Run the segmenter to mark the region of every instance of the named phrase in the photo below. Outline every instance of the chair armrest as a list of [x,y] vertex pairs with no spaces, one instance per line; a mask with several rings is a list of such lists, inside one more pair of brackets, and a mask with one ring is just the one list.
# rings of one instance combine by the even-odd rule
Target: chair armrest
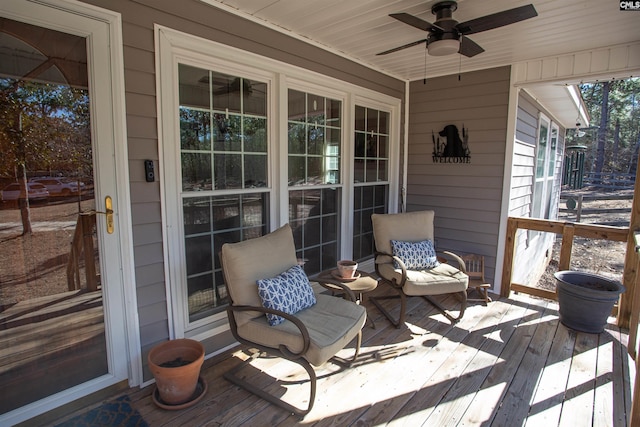
[[[323,277],[321,278],[316,275],[309,278],[312,281],[317,282],[321,286],[328,290],[332,291],[344,292],[350,302],[357,302],[357,298],[351,289],[343,283],[336,279],[327,278]],[[337,287],[338,289],[334,289]]]
[[[407,279],[407,270],[405,265],[401,259],[395,255],[383,252],[375,251],[374,254],[374,262],[375,270],[378,276],[382,278],[396,287],[401,288],[403,287]],[[379,264],[375,260],[380,256],[389,257],[393,261],[397,262],[400,267],[401,271],[401,279],[399,283],[396,282],[395,278],[390,278],[386,277],[380,272],[379,268]]]
[[438,252],[448,256],[454,260],[458,263],[458,269],[464,273],[466,274],[467,273],[466,266],[463,259],[461,257],[454,253],[447,251],[440,251]]
[[307,353],[310,345],[310,336],[307,329],[300,319],[294,316],[279,310],[272,309],[261,306],[252,306],[240,305],[237,306],[229,305],[227,309],[228,316],[232,324],[231,326],[233,334],[239,340],[241,339],[248,343],[248,341],[237,335],[237,325],[232,312],[258,311],[267,314],[272,314],[280,316],[292,322],[298,329],[303,342],[302,349],[298,352],[293,352],[283,344],[277,344],[279,350],[283,353],[292,358],[300,357]]

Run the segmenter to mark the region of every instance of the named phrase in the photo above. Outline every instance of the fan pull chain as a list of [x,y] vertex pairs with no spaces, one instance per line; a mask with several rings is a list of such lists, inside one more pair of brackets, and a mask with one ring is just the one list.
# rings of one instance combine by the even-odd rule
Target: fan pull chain
[[425,45],[424,64],[424,72],[423,85],[426,85],[426,81],[427,69],[426,71],[427,63],[427,58],[428,44],[428,40],[427,43]]
[[[458,81],[462,80],[461,79],[461,69],[462,55],[463,54],[459,53],[459,66]],[[459,51],[463,50],[462,49],[462,43],[464,38],[461,34],[460,39],[460,46]]]

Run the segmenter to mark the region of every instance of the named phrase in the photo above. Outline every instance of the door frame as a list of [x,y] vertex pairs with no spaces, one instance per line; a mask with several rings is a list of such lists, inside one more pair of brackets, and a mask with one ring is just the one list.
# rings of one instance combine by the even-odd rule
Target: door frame
[[103,287],[103,306],[109,373],[1,415],[0,424],[7,423],[11,425],[28,419],[125,380],[132,386],[140,384],[142,377],[142,360],[140,352],[140,338],[138,325],[132,238],[132,229],[128,166],[122,30],[121,14],[72,0],[3,0],[0,6],[0,13],[3,17],[85,37],[88,43],[90,101],[91,105],[92,139],[94,154],[94,175],[96,179],[96,210],[105,211],[104,198],[108,195],[112,197],[116,232],[110,235],[106,234],[105,217],[97,215],[97,226],[100,234],[99,238],[102,281],[110,283],[108,287]]

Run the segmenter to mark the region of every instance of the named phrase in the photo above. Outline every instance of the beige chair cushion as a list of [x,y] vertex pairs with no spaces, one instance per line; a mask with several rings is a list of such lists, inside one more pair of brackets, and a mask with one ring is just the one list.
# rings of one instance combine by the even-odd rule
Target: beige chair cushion
[[[262,306],[262,302],[258,294],[257,283],[258,279],[274,277],[287,270],[297,264],[295,248],[292,231],[288,223],[282,227],[264,236],[236,243],[223,244],[220,256],[229,293],[234,305],[241,305]],[[254,312],[236,313],[236,320],[239,325],[247,322],[252,318],[260,316],[266,319],[264,313]],[[252,262],[247,262],[248,258]]]
[[[300,319],[308,329],[310,337],[310,347],[305,357],[311,364],[318,366],[326,362],[349,343],[358,333],[366,321],[366,311],[364,307],[336,297],[323,294],[316,295],[317,303],[311,307],[298,312],[294,316]],[[287,346],[291,351],[300,351],[302,347],[302,340],[298,329],[290,320],[275,326],[268,325],[266,317],[262,315],[238,327],[238,334],[245,339],[271,348],[276,343],[281,343]]]
[[[403,291],[407,296],[438,295],[465,291],[468,286],[468,276],[449,264],[442,263],[433,269],[420,271],[412,270],[407,270],[407,279],[403,287]],[[402,278],[401,269],[394,269],[392,264],[388,263],[379,265],[379,270],[382,276],[389,279],[395,278],[398,284]]]
[[[377,251],[392,254],[391,240],[415,242],[434,239],[434,210],[394,214],[372,214],[371,218],[373,225],[375,243]],[[391,258],[387,257],[376,257],[376,263],[382,263],[391,262]]]

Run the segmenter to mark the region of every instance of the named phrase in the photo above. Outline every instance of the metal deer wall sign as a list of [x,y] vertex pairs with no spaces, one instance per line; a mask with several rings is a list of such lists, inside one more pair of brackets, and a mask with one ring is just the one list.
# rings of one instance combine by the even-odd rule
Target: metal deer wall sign
[[[468,146],[468,129],[462,128],[462,138],[460,138],[458,129],[453,123],[445,126],[443,130],[439,132],[437,137],[432,133],[432,138],[434,146],[433,153],[433,163],[470,163],[470,152]],[[444,142],[440,139],[444,136]]]

